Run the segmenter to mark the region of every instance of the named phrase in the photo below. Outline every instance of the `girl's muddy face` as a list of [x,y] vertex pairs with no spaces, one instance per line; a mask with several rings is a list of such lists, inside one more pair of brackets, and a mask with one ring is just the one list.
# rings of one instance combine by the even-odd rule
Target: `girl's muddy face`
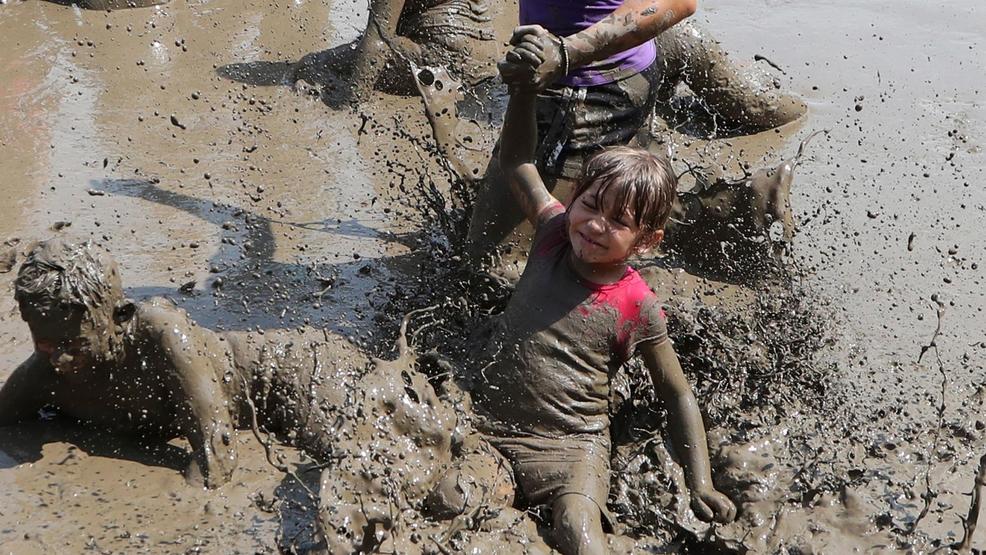
[[629,210],[617,214],[612,188],[608,189],[601,195],[597,194],[599,187],[598,183],[591,186],[576,199],[572,203],[568,211],[568,234],[575,255],[583,262],[591,264],[611,264],[625,261],[632,253],[639,240],[641,232]]

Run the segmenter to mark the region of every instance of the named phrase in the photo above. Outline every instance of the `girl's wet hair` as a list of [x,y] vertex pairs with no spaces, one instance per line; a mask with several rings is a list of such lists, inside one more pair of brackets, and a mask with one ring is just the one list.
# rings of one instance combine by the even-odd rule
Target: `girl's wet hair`
[[623,146],[605,148],[586,160],[581,177],[577,182],[572,198],[577,199],[595,183],[601,184],[595,194],[596,205],[601,206],[602,197],[612,188],[615,202],[613,209],[618,213],[629,212],[642,232],[649,233],[663,229],[670,215],[677,188],[677,179],[668,160],[642,149]]
[[91,311],[108,303],[113,304],[122,293],[122,285],[116,264],[106,252],[88,243],[74,244],[56,239],[40,243],[31,250],[19,271],[15,283],[15,299],[21,304],[27,303],[40,308],[67,304]]

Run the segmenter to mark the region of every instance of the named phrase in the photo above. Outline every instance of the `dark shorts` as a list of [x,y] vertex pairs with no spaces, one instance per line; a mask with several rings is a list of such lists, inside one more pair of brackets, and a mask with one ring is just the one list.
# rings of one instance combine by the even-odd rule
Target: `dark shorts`
[[599,508],[604,521],[612,528],[613,519],[606,507],[610,482],[610,452],[608,439],[601,434],[577,435],[556,439],[537,437],[507,437],[482,433],[482,438],[496,449],[509,461],[513,471],[518,501],[523,506],[552,505],[560,496],[572,494],[583,496],[593,501]]
[[612,83],[589,87],[551,86],[538,95],[537,109],[538,139],[537,161],[542,172],[551,175],[572,178],[580,175],[584,158],[600,149],[609,146],[627,144],[650,118],[660,83],[660,75],[656,62],[643,71]]

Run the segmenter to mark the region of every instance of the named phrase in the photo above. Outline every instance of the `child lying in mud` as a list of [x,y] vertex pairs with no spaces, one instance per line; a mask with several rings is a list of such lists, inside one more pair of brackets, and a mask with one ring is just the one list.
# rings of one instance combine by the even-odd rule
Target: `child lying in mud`
[[15,281],[15,296],[33,339],[35,352],[15,369],[0,389],[0,427],[36,417],[40,408],[51,407],[65,415],[109,431],[132,433],[149,440],[186,436],[194,453],[187,472],[190,481],[215,488],[229,480],[237,463],[234,429],[250,427],[256,417],[268,430],[284,432],[313,456],[324,459],[334,456],[341,433],[334,419],[336,408],[349,404],[370,361],[341,338],[319,332],[317,340],[306,340],[299,332],[237,333],[219,334],[196,325],[185,312],[163,298],[134,303],[125,298],[116,262],[103,250],[90,244],[72,244],[56,240],[41,243],[30,252]]
[[706,520],[731,521],[737,511],[729,499],[713,487],[704,428],[697,404],[668,337],[660,302],[627,260],[658,245],[676,193],[676,178],[668,162],[642,150],[619,146],[606,149],[589,158],[567,209],[548,192],[535,166],[535,94],[530,73],[543,55],[534,44],[521,41],[499,67],[511,93],[501,137],[501,163],[517,201],[536,231],[526,268],[483,356],[469,381],[480,434],[510,461],[520,497],[529,504],[551,505],[557,547],[565,553],[604,553],[606,544],[602,523],[608,495],[610,451],[609,414],[610,377],[633,355],[640,354],[666,407],[674,449],[683,461],[696,515]]

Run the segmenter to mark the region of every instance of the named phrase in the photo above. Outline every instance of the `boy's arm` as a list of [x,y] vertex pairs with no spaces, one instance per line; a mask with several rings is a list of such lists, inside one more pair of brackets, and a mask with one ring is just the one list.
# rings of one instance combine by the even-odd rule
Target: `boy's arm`
[[[528,220],[536,227],[543,212],[558,201],[546,188],[534,162],[537,137],[535,113],[536,92],[531,87],[513,86],[501,133],[499,162],[516,199]],[[501,65],[501,73],[506,77],[504,66],[513,65],[506,62]]]
[[230,479],[236,466],[235,433],[229,410],[229,402],[219,381],[222,372],[216,372],[216,365],[225,359],[225,353],[216,340],[209,342],[210,332],[196,325],[182,312],[170,307],[157,306],[146,310],[141,319],[151,336],[158,339],[158,345],[166,358],[164,365],[168,382],[178,406],[177,411],[180,425],[193,450],[193,460],[188,469],[188,479],[193,482],[200,482],[208,488],[218,487]]
[[[591,26],[564,39],[570,70],[590,64],[639,45],[654,38],[661,33],[694,13],[697,7],[697,0],[626,0],[609,15]],[[510,43],[517,45],[523,35],[533,36],[544,46],[545,60],[538,69],[535,83],[539,90],[563,76],[564,65],[559,39],[537,24],[517,27]]]
[[655,389],[663,400],[669,416],[668,426],[674,448],[683,461],[688,486],[692,493],[692,509],[699,518],[706,521],[729,522],[735,518],[736,508],[726,496],[715,490],[712,480],[704,425],[692,390],[684,375],[670,341],[665,340],[658,344],[647,342],[640,345],[639,350],[651,375]]
[[33,354],[14,370],[0,388],[0,426],[13,424],[36,416],[37,412],[44,404],[43,397],[44,391],[50,383],[50,376],[46,371],[47,362],[36,354]]

